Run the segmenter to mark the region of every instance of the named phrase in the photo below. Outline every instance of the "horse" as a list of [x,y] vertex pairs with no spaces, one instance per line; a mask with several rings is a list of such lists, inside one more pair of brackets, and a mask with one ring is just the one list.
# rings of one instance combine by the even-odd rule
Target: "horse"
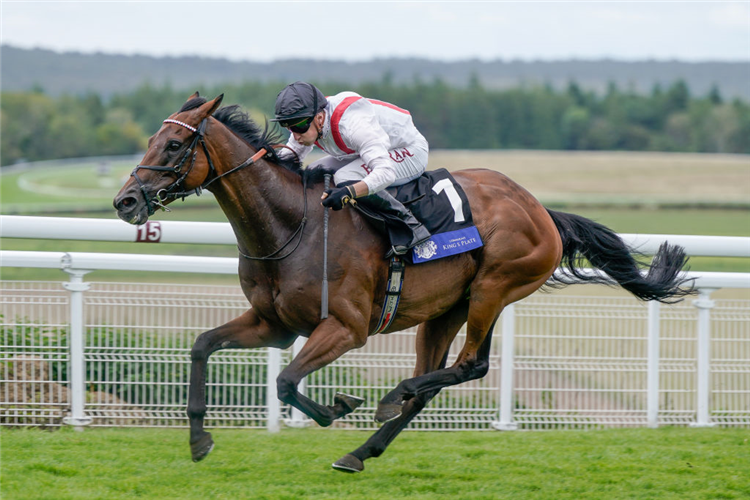
[[[207,361],[212,353],[226,348],[289,348],[300,335],[309,340],[277,378],[278,397],[324,427],[355,410],[364,400],[350,395],[336,394],[332,405],[322,405],[296,391],[302,378],[366,343],[378,323],[386,291],[388,263],[383,257],[389,247],[382,235],[353,208],[329,212],[330,224],[328,279],[330,295],[328,318],[321,319],[324,209],[319,201],[323,191],[322,172],[276,156],[271,145],[281,140],[282,130],[259,127],[238,105],[220,107],[224,94],[208,101],[196,92],[150,137],[145,155],[114,199],[118,217],[132,224],[143,224],[158,208],[205,188],[214,195],[236,235],[240,257],[238,270],[241,287],[251,307],[236,319],[198,335],[191,350],[191,371],[187,411],[192,459],[199,462],[213,449],[214,440],[204,428]],[[609,228],[579,216],[545,209],[528,191],[501,173],[484,169],[466,169],[452,173],[469,198],[475,224],[485,245],[479,249],[408,267],[396,318],[384,333],[399,331],[417,325],[414,377],[402,381],[380,401],[374,419],[384,424],[361,446],[332,464],[337,471],[356,472],[364,470],[364,460],[378,456],[442,388],[482,377],[488,372],[492,330],[503,308],[535,292],[551,279],[562,287],[575,279],[587,282],[619,284],[641,300],[676,301],[691,292],[681,271],[687,260],[684,249],[664,243],[648,265]],[[467,323],[465,343],[452,366],[447,366],[448,349],[463,325]],[[576,269],[586,260],[600,271],[590,274]],[[552,275],[562,264],[566,272]]]

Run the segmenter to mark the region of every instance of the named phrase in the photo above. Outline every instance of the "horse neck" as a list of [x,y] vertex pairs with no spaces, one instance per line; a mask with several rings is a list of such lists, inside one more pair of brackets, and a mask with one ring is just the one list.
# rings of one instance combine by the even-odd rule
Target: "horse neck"
[[[274,163],[262,159],[219,180],[208,189],[213,193],[226,216],[232,226],[242,251],[254,256],[265,256],[275,251],[284,244],[299,226],[304,213],[302,183],[299,176]],[[246,160],[256,152],[247,143],[225,127],[220,126],[223,137],[206,142],[218,175],[228,171]],[[211,144],[219,145],[212,149]]]

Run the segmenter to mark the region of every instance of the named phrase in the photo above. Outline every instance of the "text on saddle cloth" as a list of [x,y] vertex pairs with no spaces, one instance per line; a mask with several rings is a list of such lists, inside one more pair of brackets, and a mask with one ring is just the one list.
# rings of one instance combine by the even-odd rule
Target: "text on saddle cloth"
[[432,235],[430,239],[414,248],[411,257],[414,264],[430,261],[476,249],[482,247],[483,243],[476,227],[473,222],[469,201],[463,189],[446,169],[438,169],[433,171],[427,171],[419,178],[402,186],[388,188],[389,192],[406,206],[419,221],[423,223]]

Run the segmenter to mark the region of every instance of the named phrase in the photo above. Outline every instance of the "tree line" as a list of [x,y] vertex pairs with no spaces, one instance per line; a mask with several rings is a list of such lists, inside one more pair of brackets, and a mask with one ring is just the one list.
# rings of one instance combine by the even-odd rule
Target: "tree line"
[[[550,86],[532,86],[503,90],[485,89],[475,77],[466,88],[453,87],[438,79],[428,82],[415,81],[410,84],[395,84],[387,74],[381,81],[352,86],[330,83],[317,84],[324,93],[331,94],[344,90],[352,90],[365,96],[390,102],[410,111],[417,126],[434,149],[499,149],[608,150],[733,153],[750,154],[750,104],[740,99],[726,101],[715,88],[706,96],[693,96],[684,80],[665,88],[657,85],[646,95],[611,84],[603,94],[585,90],[572,81],[565,90],[555,90]],[[25,92],[3,92],[1,101],[2,137],[0,164],[9,165],[17,162],[90,156],[130,154],[145,150],[148,137],[159,128],[162,120],[178,109],[192,91],[176,89],[170,85],[156,86],[145,84],[132,92],[117,94],[106,100],[96,93],[51,97],[41,89]],[[265,117],[273,114],[275,97],[285,83],[248,82],[208,88],[200,93],[210,98],[225,93],[224,104],[241,104],[261,126]]]

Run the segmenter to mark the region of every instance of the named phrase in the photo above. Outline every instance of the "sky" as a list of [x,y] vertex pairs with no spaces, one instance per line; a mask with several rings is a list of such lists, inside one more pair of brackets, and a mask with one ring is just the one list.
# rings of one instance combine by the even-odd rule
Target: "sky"
[[109,1],[25,1],[1,0],[1,43],[24,48],[40,47],[58,51],[97,52],[162,56],[199,56],[261,62],[296,58],[330,60],[367,61],[374,58],[415,57],[446,61],[473,59],[504,60],[616,59],[621,60],[750,61],[750,2],[607,2],[603,1],[449,2],[291,2]]

